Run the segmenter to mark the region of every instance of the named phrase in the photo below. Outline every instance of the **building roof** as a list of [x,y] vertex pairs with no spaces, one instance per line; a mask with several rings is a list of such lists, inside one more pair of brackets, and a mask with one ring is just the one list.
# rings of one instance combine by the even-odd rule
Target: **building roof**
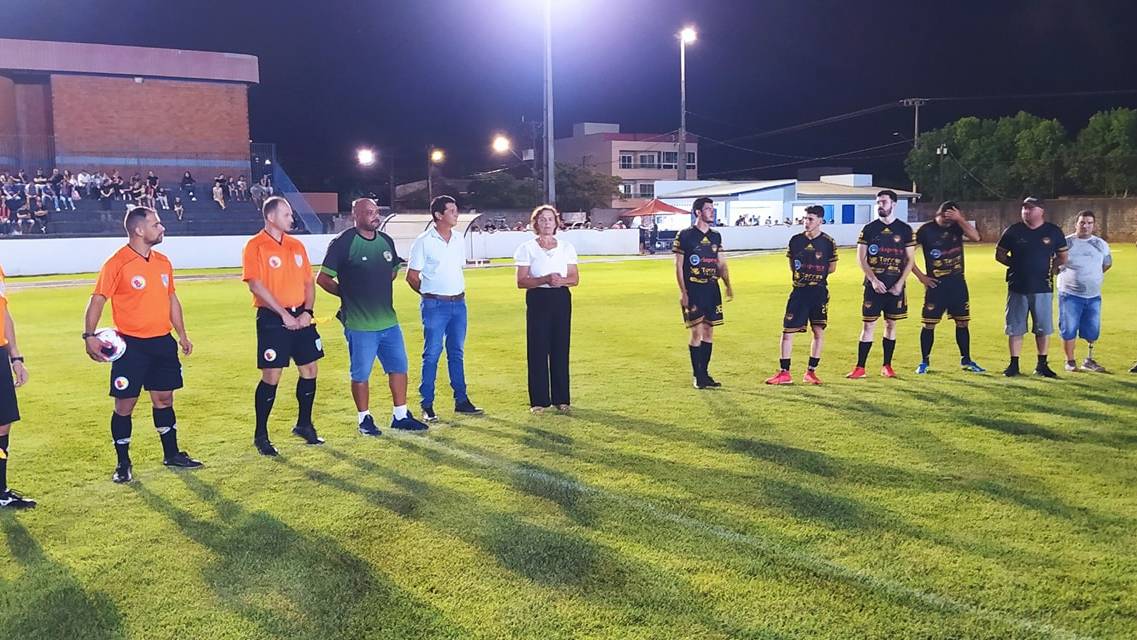
[[[872,186],[850,186],[818,181],[797,181],[797,193],[799,197],[827,197],[860,196],[875,198],[878,192],[890,187]],[[911,198],[918,197],[919,193],[897,189],[891,189],[897,193],[898,198]]]
[[661,197],[669,199],[707,197],[728,197],[737,195],[793,185],[796,181],[791,179],[787,180],[759,181],[737,182],[724,181],[711,185],[703,186],[672,193],[659,194]]
[[259,83],[259,66],[257,57],[253,55],[99,44],[7,39],[0,38],[0,70],[48,73],[74,73],[255,83]]

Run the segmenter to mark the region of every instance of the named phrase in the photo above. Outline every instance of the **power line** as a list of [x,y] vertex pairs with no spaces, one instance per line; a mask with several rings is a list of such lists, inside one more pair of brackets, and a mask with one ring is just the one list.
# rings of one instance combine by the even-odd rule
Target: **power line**
[[720,176],[787,166],[791,166],[820,160],[824,160],[843,157],[858,153],[881,149],[902,144],[908,144],[911,139],[900,139],[889,143],[862,148],[828,155],[781,163],[757,166],[734,170],[715,172],[704,175],[709,176]]

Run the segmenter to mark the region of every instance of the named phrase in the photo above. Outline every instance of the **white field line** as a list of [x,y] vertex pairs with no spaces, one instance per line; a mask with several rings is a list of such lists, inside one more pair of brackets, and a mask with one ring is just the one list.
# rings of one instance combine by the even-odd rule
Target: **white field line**
[[412,436],[394,435],[402,440],[486,467],[496,469],[605,499],[646,513],[660,520],[674,524],[730,542],[746,545],[772,556],[780,557],[800,567],[822,575],[828,575],[856,582],[871,590],[918,601],[938,610],[968,614],[1057,638],[1072,640],[1092,640],[1092,636],[1083,635],[1049,624],[953,599],[947,596],[908,586],[890,579],[879,578],[860,570],[843,566],[827,559],[801,552],[791,547],[663,509],[650,502],[624,496],[578,482],[520,466],[514,463],[466,451],[435,440]]

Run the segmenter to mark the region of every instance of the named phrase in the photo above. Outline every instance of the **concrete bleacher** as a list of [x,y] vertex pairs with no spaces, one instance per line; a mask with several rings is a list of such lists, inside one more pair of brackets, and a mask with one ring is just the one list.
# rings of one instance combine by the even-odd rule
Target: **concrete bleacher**
[[[196,202],[184,201],[185,215],[180,222],[171,210],[157,209],[169,236],[238,235],[252,235],[262,228],[264,224],[260,212],[252,202],[230,202],[224,211],[210,200],[200,199]],[[77,202],[77,210],[51,211],[46,237],[72,237],[118,236],[123,234],[122,223],[127,204],[120,200],[111,202],[111,207],[108,211],[99,200],[85,199]],[[37,232],[20,237],[45,237]]]

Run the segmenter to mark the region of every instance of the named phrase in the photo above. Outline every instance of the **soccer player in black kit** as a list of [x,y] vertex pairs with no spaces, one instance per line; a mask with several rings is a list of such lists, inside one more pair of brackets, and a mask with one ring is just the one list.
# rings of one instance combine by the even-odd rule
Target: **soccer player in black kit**
[[792,276],[792,290],[787,303],[784,320],[778,373],[764,381],[768,384],[792,384],[793,380],[790,369],[794,333],[804,333],[808,324],[812,330],[811,350],[807,369],[802,381],[811,384],[822,384],[815,372],[819,364],[827,318],[829,295],[827,287],[827,276],[836,270],[838,257],[834,240],[819,229],[825,216],[823,207],[816,205],[806,207],[803,219],[804,231],[792,237],[789,242],[787,254]]
[[876,203],[878,219],[862,228],[857,247],[858,262],[865,275],[862,314],[863,326],[858,347],[857,366],[845,377],[855,379],[866,378],[865,366],[872,343],[875,326],[882,313],[885,319],[885,332],[883,340],[883,355],[882,376],[892,378],[897,377],[891,365],[896,342],[896,321],[907,317],[907,305],[905,287],[906,280],[914,265],[915,241],[912,227],[894,217],[894,207],[898,197],[893,190],[882,190],[877,195]]
[[973,242],[980,242],[980,234],[964,217],[955,202],[947,201],[940,205],[933,221],[922,225],[916,233],[916,242],[921,247],[925,262],[925,271],[921,271],[918,266],[913,266],[913,273],[926,289],[922,315],[923,327],[920,335],[921,361],[915,373],[923,375],[930,371],[930,356],[934,340],[934,330],[945,312],[956,322],[955,336],[960,355],[960,366],[967,371],[980,373],[986,371],[971,359],[969,326],[969,294],[964,275],[964,238]]
[[675,255],[676,275],[680,292],[680,301],[685,324],[690,330],[689,350],[694,376],[694,386],[699,389],[716,388],[722,386],[709,375],[708,367],[712,352],[713,327],[723,323],[722,298],[718,283],[720,277],[725,284],[727,300],[732,300],[733,293],[720,235],[710,227],[715,220],[713,200],[709,198],[697,198],[693,205],[692,212],[696,219],[695,224],[679,233],[674,240],[672,250]]

